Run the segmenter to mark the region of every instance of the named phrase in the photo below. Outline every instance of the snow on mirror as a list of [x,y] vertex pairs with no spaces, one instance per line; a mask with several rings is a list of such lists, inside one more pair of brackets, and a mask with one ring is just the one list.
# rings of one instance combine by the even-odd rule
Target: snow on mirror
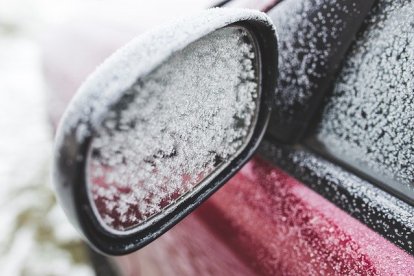
[[252,157],[259,145],[269,122],[277,76],[277,42],[274,27],[270,19],[264,13],[243,9],[210,9],[155,29],[137,37],[114,53],[91,74],[80,87],[65,112],[56,134],[52,176],[59,201],[68,217],[93,248],[103,253],[114,255],[126,254],[143,247],[171,228],[227,182]]
[[174,54],[149,74],[137,80],[110,109],[95,129],[95,133],[90,143],[87,159],[86,180],[89,198],[95,214],[106,229],[115,233],[130,233],[156,221],[165,214],[173,210],[178,203],[202,187],[212,177],[216,175],[246,147],[255,125],[259,108],[259,98],[257,50],[253,38],[245,28],[233,26],[217,30],[194,42]]

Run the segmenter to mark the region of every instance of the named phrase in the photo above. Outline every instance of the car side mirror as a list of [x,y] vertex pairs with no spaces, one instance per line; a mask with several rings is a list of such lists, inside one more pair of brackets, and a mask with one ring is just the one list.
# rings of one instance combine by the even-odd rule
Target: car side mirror
[[192,17],[142,35],[119,50],[104,62],[82,85],[67,110],[59,126],[56,138],[53,177],[59,199],[68,217],[95,249],[107,254],[117,255],[129,253],[144,246],[172,227],[217,190],[246,163],[258,147],[268,123],[277,75],[277,42],[273,25],[266,15],[257,11],[232,9],[211,9]]

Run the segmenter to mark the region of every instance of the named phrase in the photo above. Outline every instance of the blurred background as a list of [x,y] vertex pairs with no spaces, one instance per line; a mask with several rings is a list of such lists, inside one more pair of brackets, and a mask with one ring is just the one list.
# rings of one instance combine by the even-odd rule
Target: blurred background
[[204,0],[193,1],[187,0],[126,1],[122,0],[0,0],[0,275],[95,275],[91,262],[91,254],[81,241],[79,236],[67,220],[56,201],[50,181],[50,168],[54,129],[68,101],[82,81],[104,58],[135,36],[150,28],[174,18],[211,6],[218,1]]

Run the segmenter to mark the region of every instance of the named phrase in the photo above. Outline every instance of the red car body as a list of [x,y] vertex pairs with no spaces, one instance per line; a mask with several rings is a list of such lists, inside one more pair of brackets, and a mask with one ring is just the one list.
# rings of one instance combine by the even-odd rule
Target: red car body
[[[414,257],[323,197],[312,189],[287,173],[261,155],[257,155],[221,189],[193,213],[157,240],[135,253],[115,258],[123,275],[414,275]],[[101,36],[86,39],[87,28],[74,24],[63,34],[59,29],[59,34],[47,43],[45,60],[46,76],[53,91],[60,91],[52,95],[53,100],[62,104],[51,113],[55,125],[62,110],[87,72],[102,58],[124,42],[131,32],[127,32],[121,39],[113,40]],[[69,49],[67,54],[62,57],[62,47],[68,49],[65,41],[74,40],[83,36],[82,43],[76,44],[83,50]],[[71,62],[72,51],[82,63],[75,65]],[[274,4],[268,1],[259,4],[261,9],[266,9]],[[72,38],[67,38],[71,31]]]
[[341,210],[306,186],[268,162],[257,157],[251,161],[227,184],[196,211],[156,241],[136,253],[118,258],[125,275],[135,275],[139,272],[146,276],[146,266],[154,266],[155,275],[224,275],[412,275],[414,271],[414,261],[413,257]]

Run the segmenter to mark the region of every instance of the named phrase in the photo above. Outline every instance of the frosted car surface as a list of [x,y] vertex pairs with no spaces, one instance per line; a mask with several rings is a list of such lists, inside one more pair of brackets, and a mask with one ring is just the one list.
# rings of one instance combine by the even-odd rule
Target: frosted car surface
[[377,4],[370,17],[366,20],[367,28],[359,36],[349,53],[325,109],[316,135],[318,140],[335,156],[357,168],[361,169],[372,177],[383,183],[408,200],[414,200],[414,145],[413,141],[414,133],[414,81],[413,77],[414,73],[414,3],[410,1],[394,1],[382,0]]

